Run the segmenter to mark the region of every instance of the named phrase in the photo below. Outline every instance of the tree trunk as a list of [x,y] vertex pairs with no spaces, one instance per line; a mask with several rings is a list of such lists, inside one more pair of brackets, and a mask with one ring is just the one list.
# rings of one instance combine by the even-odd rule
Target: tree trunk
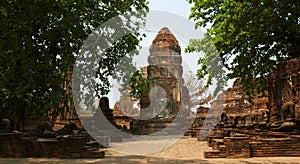
[[23,104],[25,103],[19,102],[21,103],[17,103],[16,110],[13,115],[13,121],[12,119],[13,125],[13,126],[12,130],[16,131],[20,131],[22,132],[24,131],[24,127],[25,111],[25,106]]

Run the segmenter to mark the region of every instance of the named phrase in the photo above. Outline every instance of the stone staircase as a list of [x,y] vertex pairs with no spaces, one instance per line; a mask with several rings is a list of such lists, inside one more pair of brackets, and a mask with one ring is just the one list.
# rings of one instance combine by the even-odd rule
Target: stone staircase
[[213,150],[204,152],[204,157],[207,158],[250,158],[250,146],[249,141],[251,140],[247,137],[226,137],[223,139],[213,139],[211,145]]
[[224,140],[222,139],[213,139],[211,144],[212,148],[212,150],[210,151],[205,151],[204,153],[204,157],[207,158],[225,158],[227,157],[226,146],[225,144],[224,146]]

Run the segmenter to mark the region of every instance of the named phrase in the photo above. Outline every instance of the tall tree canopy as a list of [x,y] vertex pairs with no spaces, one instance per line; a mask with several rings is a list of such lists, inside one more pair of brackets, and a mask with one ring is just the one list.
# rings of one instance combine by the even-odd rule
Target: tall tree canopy
[[[241,78],[241,83],[247,88],[250,95],[254,93],[254,87],[260,92],[266,89],[266,76],[275,68],[278,63],[300,56],[300,1],[296,0],[247,0],[243,1],[233,0],[188,0],[192,5],[190,18],[196,22],[196,27],[204,27],[209,26],[206,36],[202,39],[192,39],[189,46],[185,51],[192,52],[198,52],[203,51],[206,55],[199,59],[200,69],[197,71],[200,77],[207,75],[211,78],[219,79],[219,84],[223,85],[228,78]],[[220,66],[224,66],[228,69],[225,74],[225,68]],[[257,78],[253,83],[253,78]],[[215,61],[219,58],[219,62]],[[216,67],[218,64],[220,67]]]
[[[131,11],[135,12],[140,11],[147,11],[147,0],[142,0],[138,1],[132,0],[116,1],[118,0],[96,0],[86,1],[64,0],[1,0],[0,5],[0,80],[0,116],[8,116],[13,114],[16,121],[20,120],[25,110],[35,110],[46,115],[50,109],[58,109],[62,103],[67,102],[66,92],[62,86],[67,80],[63,73],[71,71],[77,54],[88,35],[98,26],[110,19],[125,12]],[[113,55],[124,54],[136,48],[140,39],[138,33],[135,33],[118,42],[128,44],[117,44],[112,48],[114,53],[103,54],[108,56],[108,61],[99,67],[111,67],[110,60],[114,60]],[[19,131],[22,128],[18,127]]]

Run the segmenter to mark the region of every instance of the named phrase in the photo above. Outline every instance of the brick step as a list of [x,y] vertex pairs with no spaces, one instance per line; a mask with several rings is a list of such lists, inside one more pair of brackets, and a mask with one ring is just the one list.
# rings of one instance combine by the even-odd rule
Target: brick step
[[147,127],[143,129],[140,130],[154,130],[159,131],[163,130],[172,131],[180,131],[180,129],[175,127]]
[[167,124],[149,124],[144,127],[146,128],[163,128],[170,127],[174,127],[177,125]]
[[204,153],[204,157],[207,158],[227,158],[227,154],[226,151],[214,150],[210,151],[205,151]]
[[[173,134],[178,135],[176,134],[181,134],[180,131],[174,130],[167,130],[163,129],[165,130],[161,129],[162,130],[154,129],[150,129],[146,130],[138,130],[140,131],[133,133],[136,134],[143,135],[147,135],[156,133],[161,132],[160,134]],[[164,130],[163,131],[163,132],[160,131]]]
[[225,151],[227,151],[227,146],[225,145],[219,145],[218,150],[223,151],[227,152]]
[[271,153],[277,154],[275,153],[282,154],[299,154],[300,152],[300,150],[295,150],[297,151],[293,150],[284,149],[280,150],[254,150],[251,152],[261,152],[268,153],[273,154]]
[[285,150],[285,149],[289,150],[294,149],[296,152],[296,150],[300,150],[300,146],[292,146],[294,145],[286,146],[279,146],[281,145],[275,146],[264,146],[266,147],[258,146],[252,146],[251,144],[251,149],[254,150]]
[[300,149],[292,149],[294,148],[289,149],[287,148],[283,149],[277,148],[278,149],[270,148],[268,149],[252,149],[253,152],[263,152],[278,153],[276,152],[280,153],[284,153],[297,152],[297,153],[300,152]]
[[177,133],[177,130],[173,130],[159,129],[144,129],[139,131],[142,133],[145,133],[150,134],[162,131],[164,131],[164,132],[169,134],[170,133]]
[[100,147],[100,144],[96,141],[90,141],[85,143],[87,144],[85,145],[98,148]]
[[290,147],[286,146],[285,147],[279,146],[275,146],[277,147],[273,146],[264,147],[256,146],[251,146],[251,150],[259,150],[257,151],[262,150],[267,150],[271,151],[276,150],[289,150],[300,151],[300,146],[288,146]]
[[90,146],[84,146],[83,149],[86,150],[94,147]]
[[224,139],[224,137],[218,136],[214,137],[209,137],[207,138],[208,142],[207,143],[209,147],[212,147],[213,143],[213,140],[216,139]]
[[100,150],[96,148],[88,148],[90,149],[86,149],[86,151],[91,152]]
[[213,151],[214,150],[219,150],[219,146],[222,145],[224,145],[224,139],[213,139],[212,144]]
[[285,146],[289,147],[293,146],[297,147],[300,146],[300,142],[276,142],[275,140],[275,143],[256,143],[250,142],[251,145],[256,146],[265,147],[276,146],[274,147],[278,146],[283,147],[281,146],[285,147]]
[[96,141],[88,141],[84,147],[83,145],[83,149],[89,152],[96,151],[98,151],[101,146],[102,149],[103,146],[99,143]]
[[300,155],[300,153],[298,152],[282,153],[283,152],[279,153],[275,153],[271,152],[273,153],[267,152],[252,152],[251,155],[251,157],[284,157],[282,156],[287,157],[299,157]]

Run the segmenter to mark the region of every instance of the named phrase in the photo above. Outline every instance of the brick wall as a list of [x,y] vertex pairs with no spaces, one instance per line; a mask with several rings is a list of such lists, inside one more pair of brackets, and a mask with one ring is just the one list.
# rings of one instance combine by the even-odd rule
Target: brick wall
[[[283,102],[291,101],[293,98],[300,99],[300,58],[296,58],[285,62],[279,65],[278,66],[276,70],[268,76],[268,94],[269,102],[268,106],[269,106],[271,117],[271,121],[277,121],[280,119],[280,115],[279,115],[281,107]],[[298,119],[300,115],[300,108],[299,101],[296,105],[296,118]]]
[[93,145],[89,145],[89,136],[72,136],[64,137],[57,139],[40,139],[27,137],[21,133],[0,133],[0,157],[26,158],[30,157],[37,158],[104,158],[104,151],[99,150],[100,145],[97,143]]

